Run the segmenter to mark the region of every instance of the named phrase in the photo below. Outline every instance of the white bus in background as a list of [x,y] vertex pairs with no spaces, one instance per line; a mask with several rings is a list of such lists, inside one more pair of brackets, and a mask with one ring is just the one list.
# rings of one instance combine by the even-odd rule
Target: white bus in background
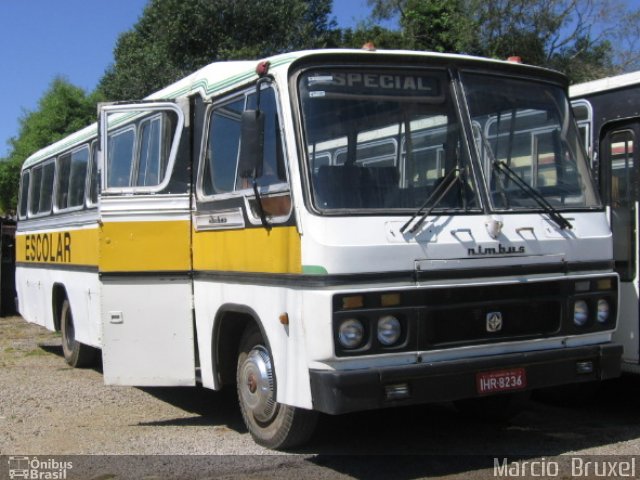
[[474,57],[403,51],[326,50],[284,54],[264,61],[214,63],[138,103],[101,105],[99,122],[36,153],[25,162],[22,172],[17,239],[17,285],[20,311],[26,320],[61,332],[65,359],[73,366],[89,365],[100,353],[106,383],[129,385],[202,385],[209,389],[236,388],[243,417],[254,440],[273,449],[300,445],[312,435],[318,412],[332,414],[440,401],[474,402],[504,408],[514,398],[533,389],[605,379],[619,375],[621,347],[611,342],[616,325],[618,278],[612,267],[611,235],[568,104],[566,79],[558,73],[534,67]]
[[591,156],[593,170],[598,182],[603,201],[606,206],[613,234],[613,250],[616,270],[620,277],[620,296],[619,325],[614,338],[624,346],[622,370],[640,374],[640,339],[638,255],[638,205],[640,194],[640,150],[637,145],[640,137],[640,71],[571,86],[570,94],[575,115],[587,149]]

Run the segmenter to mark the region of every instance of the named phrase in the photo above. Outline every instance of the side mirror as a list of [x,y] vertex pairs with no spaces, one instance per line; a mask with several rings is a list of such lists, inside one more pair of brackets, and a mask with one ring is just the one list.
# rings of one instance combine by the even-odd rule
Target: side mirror
[[241,120],[241,139],[238,171],[240,178],[258,178],[262,175],[264,144],[264,136],[265,126],[264,115],[261,110],[247,110],[242,113]]

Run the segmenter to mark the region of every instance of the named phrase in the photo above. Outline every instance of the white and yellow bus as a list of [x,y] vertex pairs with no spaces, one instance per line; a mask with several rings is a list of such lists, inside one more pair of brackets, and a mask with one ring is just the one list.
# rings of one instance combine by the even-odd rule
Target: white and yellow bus
[[633,72],[571,86],[569,91],[578,125],[584,139],[586,150],[590,153],[593,169],[609,219],[613,236],[613,252],[615,268],[620,277],[619,326],[613,339],[624,347],[622,370],[640,374],[640,284],[638,251],[639,241],[639,225],[638,211],[640,196],[639,170],[640,154],[637,145],[640,134],[640,72]]
[[611,235],[567,101],[567,80],[558,73],[525,65],[464,56],[400,51],[323,50],[283,54],[266,60],[214,63],[138,103],[100,105],[98,122],[30,156],[22,170],[17,241],[17,285],[20,311],[26,320],[61,332],[65,359],[72,366],[89,365],[101,353],[105,383],[142,386],[201,385],[215,390],[234,385],[247,428],[258,443],[277,449],[299,445],[310,437],[319,412],[332,414],[437,401],[471,401],[502,405],[531,389],[604,379],[619,375],[621,347],[611,342],[617,315],[618,276],[613,272]]

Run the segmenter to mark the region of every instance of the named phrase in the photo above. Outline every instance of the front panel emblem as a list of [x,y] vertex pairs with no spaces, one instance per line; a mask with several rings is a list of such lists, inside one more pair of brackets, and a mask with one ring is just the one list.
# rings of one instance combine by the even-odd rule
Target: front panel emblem
[[491,312],[486,314],[486,328],[487,332],[491,333],[500,332],[503,326],[502,312]]

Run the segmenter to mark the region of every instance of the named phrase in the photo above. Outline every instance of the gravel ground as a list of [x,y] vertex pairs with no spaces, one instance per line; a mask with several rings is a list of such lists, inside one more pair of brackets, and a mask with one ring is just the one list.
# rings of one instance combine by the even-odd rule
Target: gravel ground
[[[0,455],[48,458],[69,455],[75,466],[67,478],[89,478],[100,480],[115,478],[430,478],[493,478],[494,458],[507,458],[510,462],[532,457],[595,455],[635,456],[640,474],[640,376],[627,376],[606,384],[589,403],[571,408],[532,401],[525,402],[523,411],[507,423],[488,422],[460,414],[449,404],[402,408],[332,417],[322,415],[318,431],[308,446],[286,455],[257,446],[245,430],[233,392],[214,392],[200,388],[143,388],[104,386],[100,369],[71,369],[62,358],[60,336],[23,321],[20,317],[0,318]],[[10,478],[4,460],[0,464],[0,478]]]

